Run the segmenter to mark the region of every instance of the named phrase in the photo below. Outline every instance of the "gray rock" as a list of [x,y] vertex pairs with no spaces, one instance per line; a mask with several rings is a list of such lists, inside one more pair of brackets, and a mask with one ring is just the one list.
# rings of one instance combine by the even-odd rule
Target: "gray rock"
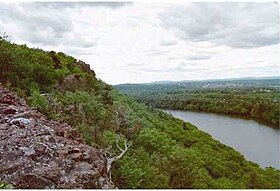
[[114,186],[109,180],[106,173],[106,160],[99,150],[83,143],[80,135],[77,131],[67,124],[49,120],[44,116],[38,112],[30,109],[24,100],[9,92],[0,85],[0,120],[0,156],[0,181],[6,182],[11,184],[17,188],[42,189],[59,188],[114,188]]
[[26,118],[15,118],[11,120],[10,123],[18,126],[22,128],[26,127],[27,126],[31,123],[31,120],[30,120]]

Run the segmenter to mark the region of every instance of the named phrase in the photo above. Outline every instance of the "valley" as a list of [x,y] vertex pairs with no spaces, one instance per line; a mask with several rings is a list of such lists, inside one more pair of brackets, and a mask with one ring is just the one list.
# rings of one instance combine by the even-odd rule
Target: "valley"
[[[65,168],[56,168],[60,178],[54,180],[45,174],[45,170],[32,171],[24,161],[17,161],[17,177],[24,180],[31,176],[32,180],[49,182],[53,189],[65,184],[68,176],[73,177],[75,172],[78,183],[66,185],[72,188],[100,188],[104,187],[125,188],[279,188],[279,170],[272,167],[263,168],[256,163],[246,160],[244,156],[232,148],[214,139],[211,135],[200,130],[195,125],[176,118],[147,104],[139,103],[132,97],[126,95],[112,86],[97,78],[94,71],[85,63],[61,52],[47,51],[39,49],[29,48],[25,45],[19,45],[0,39],[0,81],[4,87],[13,92],[26,101],[27,106],[38,112],[42,113],[48,121],[57,121],[48,123],[36,125],[36,129],[45,130],[53,126],[59,129],[62,123],[70,129],[74,129],[78,132],[73,135],[66,135],[62,132],[56,135],[55,139],[64,140],[63,136],[73,136],[74,140],[81,137],[81,143],[76,143],[77,147],[84,148],[88,151],[93,150],[100,151],[100,156],[96,158],[93,152],[88,158],[96,159],[97,164],[104,164],[99,158],[107,163],[116,157],[112,165],[102,165],[103,171],[97,176],[93,170],[95,164],[91,162],[82,163],[88,168],[77,169],[84,157],[72,158]],[[0,186],[5,185],[17,188],[30,188],[29,181],[13,182],[14,170],[12,161],[0,154]],[[2,153],[13,156],[26,157],[32,164],[39,160],[41,166],[48,166],[50,161],[60,161],[59,155],[49,155],[45,158],[40,155],[29,156],[13,149],[7,150],[3,141],[0,146]],[[99,184],[83,184],[91,177],[103,177]],[[0,124],[1,137],[5,137],[7,126],[6,122]],[[40,141],[40,137],[30,134],[28,138]],[[17,131],[20,127],[11,126],[15,129],[14,136],[20,137]],[[53,147],[52,153],[58,153],[61,147]],[[37,184],[37,188],[46,188],[46,184]],[[35,126],[22,126],[28,131]],[[18,145],[24,145],[24,140],[19,139]],[[278,97],[274,91],[270,98]],[[102,180],[110,180],[110,184],[102,182]],[[28,147],[25,153],[33,152]],[[33,120],[27,115],[25,120]],[[13,103],[5,102],[9,107]],[[274,119],[272,113],[268,119]],[[75,148],[74,153],[81,154]],[[52,133],[48,136],[52,140]],[[69,142],[73,148],[73,142]],[[1,92],[1,97],[5,96]],[[52,145],[56,145],[56,141]]]

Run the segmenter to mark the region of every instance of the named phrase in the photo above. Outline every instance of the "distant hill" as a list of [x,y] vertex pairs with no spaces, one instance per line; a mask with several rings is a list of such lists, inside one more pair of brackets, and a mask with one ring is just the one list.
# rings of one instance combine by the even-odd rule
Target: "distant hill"
[[128,85],[132,85],[149,84],[168,84],[185,83],[202,82],[209,82],[218,81],[216,82],[225,81],[229,81],[252,80],[280,80],[280,76],[270,76],[266,77],[250,77],[232,78],[218,79],[214,79],[196,80],[185,80],[175,81],[171,80],[161,81],[157,81],[145,83],[130,83],[118,84],[114,86]]
[[[142,89],[143,87],[148,88],[146,87],[151,87],[155,88],[156,89],[160,89],[164,87],[173,89],[190,88],[227,88],[236,87],[245,88],[249,87],[270,88],[279,88],[280,84],[279,82],[280,80],[280,76],[272,76],[270,77],[249,77],[239,78],[219,79],[199,80],[195,80],[173,81],[159,81],[147,83],[131,84],[128,83],[124,84],[114,85],[119,89],[134,88],[136,87]],[[159,86],[157,87],[153,87],[154,86]]]
[[258,78],[252,77],[228,79],[193,81],[168,81],[139,84],[126,84],[115,86],[118,89],[129,96],[133,96],[138,101],[157,108],[174,109],[200,111],[224,114],[250,118],[275,128],[279,128],[279,81],[280,77],[276,76],[264,77]]
[[[132,98],[125,95],[110,85],[98,80],[88,64],[62,53],[29,48],[25,45],[17,45],[0,38],[0,82],[5,87],[27,101],[26,109],[20,101],[19,107],[15,107],[12,100],[13,94],[0,92],[0,188],[7,184],[11,184],[16,188],[109,188],[113,185],[119,188],[260,188],[279,188],[279,170],[272,168],[263,169],[258,164],[248,161],[240,153],[216,140],[190,123],[185,122],[157,109],[137,102]],[[41,117],[35,109],[46,116],[47,120]],[[78,141],[80,134],[84,145]]]

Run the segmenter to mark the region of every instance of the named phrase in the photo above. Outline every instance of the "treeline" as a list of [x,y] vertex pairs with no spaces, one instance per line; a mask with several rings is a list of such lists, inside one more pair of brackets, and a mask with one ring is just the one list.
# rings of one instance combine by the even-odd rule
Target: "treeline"
[[232,115],[244,118],[254,119],[255,120],[275,128],[279,128],[279,90],[271,88],[259,88],[255,87],[245,88],[238,88],[234,87],[228,88],[195,88],[191,89],[183,88],[175,90],[169,90],[169,88],[159,89],[143,89],[134,87],[130,89],[128,86],[124,87],[117,87],[122,91],[129,95],[134,96],[138,101],[149,105],[153,107],[159,108],[184,110],[199,111]]
[[79,130],[85,142],[92,146],[101,148],[112,156],[121,153],[115,142],[119,139],[119,146],[123,147],[126,142],[129,146],[128,150],[122,158],[113,164],[112,177],[116,186],[120,188],[279,188],[279,171],[271,167],[263,169],[256,164],[248,161],[239,153],[233,149],[215,140],[208,134],[201,131],[190,123],[186,123],[161,111],[139,103],[122,94],[111,86],[102,82],[96,78],[94,72],[90,70],[88,65],[62,53],[48,52],[37,49],[31,49],[23,45],[16,45],[1,39],[0,44],[0,82],[25,98],[31,106],[36,108],[51,119],[68,123]]

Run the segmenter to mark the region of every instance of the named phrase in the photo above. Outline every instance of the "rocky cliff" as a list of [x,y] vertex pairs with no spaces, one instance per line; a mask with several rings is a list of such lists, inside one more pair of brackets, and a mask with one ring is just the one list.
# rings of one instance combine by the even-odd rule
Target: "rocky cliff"
[[67,124],[48,120],[45,116],[29,107],[24,100],[15,95],[0,85],[0,181],[6,182],[11,184],[18,188],[112,188],[114,187],[107,176],[106,169],[106,160],[101,151],[97,149],[84,144],[78,132]]

